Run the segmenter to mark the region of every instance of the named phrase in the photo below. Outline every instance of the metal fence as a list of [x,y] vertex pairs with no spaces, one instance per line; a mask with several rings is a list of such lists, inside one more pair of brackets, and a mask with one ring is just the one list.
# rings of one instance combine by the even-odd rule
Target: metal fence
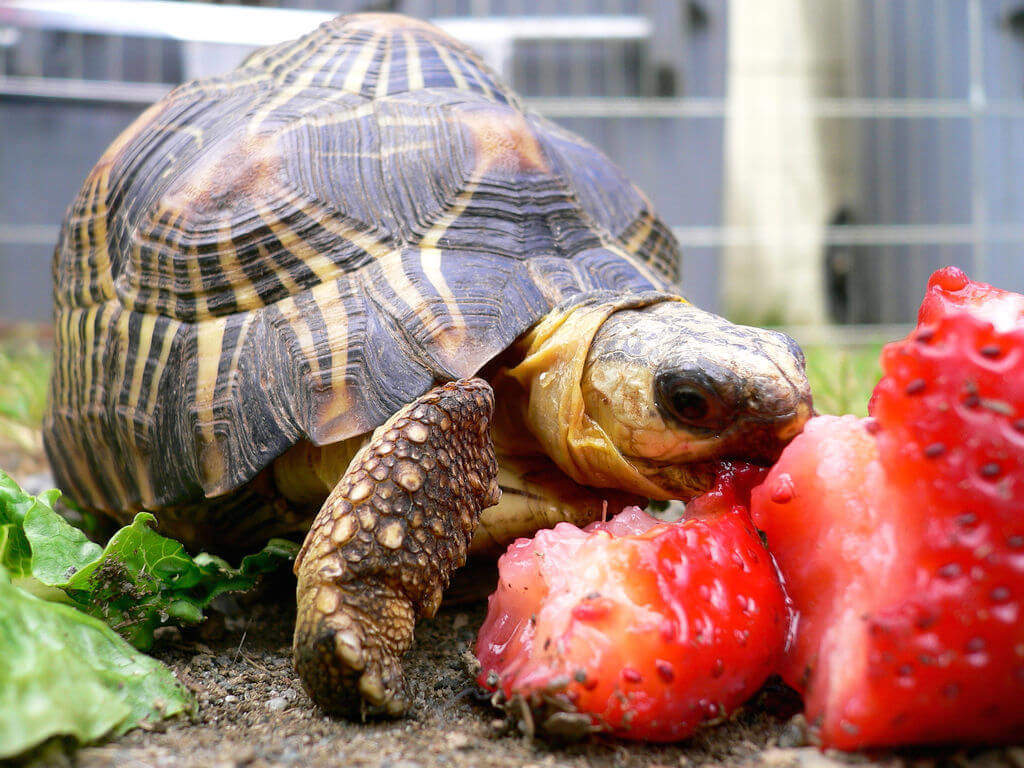
[[[0,0],[0,317],[47,318],[49,257],[64,208],[102,149],[142,108],[181,80],[229,68],[252,46],[295,35],[337,11],[398,10],[434,20],[474,46],[538,109],[605,149],[651,197],[682,243],[687,292],[707,307],[720,308],[722,265],[730,252],[758,246],[761,231],[732,225],[725,210],[727,129],[731,121],[752,119],[728,97],[731,28],[744,8],[742,0],[417,0],[382,2],[301,0],[284,9],[141,2]],[[942,263],[958,263],[980,278],[1024,291],[1024,87],[1024,0],[832,0],[824,24],[834,27],[839,65],[812,100],[797,106],[780,100],[755,119],[772,120],[792,109],[806,110],[821,132],[844,132],[844,148],[857,157],[825,225],[812,220],[786,234],[796,243],[806,236],[822,244],[816,262],[830,318],[847,323],[895,323],[909,321],[928,272]]]

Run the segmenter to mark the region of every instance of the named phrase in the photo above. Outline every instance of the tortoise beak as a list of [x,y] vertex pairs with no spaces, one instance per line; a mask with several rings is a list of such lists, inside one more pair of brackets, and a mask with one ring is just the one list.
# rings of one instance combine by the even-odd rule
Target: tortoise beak
[[787,444],[801,432],[809,419],[816,415],[811,400],[809,399],[800,402],[793,412],[779,417],[775,420],[776,430],[776,437],[782,445]]

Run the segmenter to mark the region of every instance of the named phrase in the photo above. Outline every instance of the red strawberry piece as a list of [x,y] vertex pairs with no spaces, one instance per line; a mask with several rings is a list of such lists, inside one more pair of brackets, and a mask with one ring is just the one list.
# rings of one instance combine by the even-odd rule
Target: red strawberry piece
[[918,323],[923,325],[934,322],[943,316],[962,311],[966,311],[978,318],[987,320],[1001,330],[1007,330],[1024,321],[1024,296],[983,283],[970,280],[963,271],[955,267],[946,267],[935,272],[930,278],[925,297],[919,310]]
[[[906,726],[928,740],[1006,740],[1024,735],[1024,296],[1001,291],[975,312],[944,316],[882,352],[885,375],[872,397],[872,412],[881,428],[877,435],[880,458],[903,499],[905,524],[914,530],[918,548],[913,558],[914,599],[879,616],[876,632],[884,664],[900,679],[910,713]],[[1022,313],[1010,327],[1008,309],[1017,306]],[[963,290],[977,294],[988,287],[971,283]],[[992,322],[1002,323],[1005,331],[996,330]]]
[[783,667],[785,680],[804,692],[808,720],[817,724],[823,745],[851,748],[917,743],[979,743],[1019,740],[1024,726],[1024,320],[1009,321],[1024,298],[962,280],[954,271],[944,270],[932,277],[922,316],[926,321],[906,340],[887,346],[882,359],[885,374],[871,400],[872,419],[822,417],[812,420],[788,448],[753,498],[754,520],[765,531],[798,614],[794,640]]
[[552,711],[582,714],[593,728],[629,738],[663,741],[682,739],[702,724],[728,714],[754,693],[776,666],[786,635],[788,612],[775,567],[736,494],[743,495],[744,470],[731,473],[699,507],[700,517],[673,524],[660,523],[634,506],[606,523],[596,523],[583,530],[565,523],[515,542],[499,561],[499,583],[477,641],[481,685],[532,706],[541,728]]
[[797,613],[793,636],[780,670],[785,681],[804,694],[808,721],[818,724],[822,743],[832,746],[859,746],[851,738],[865,731],[865,723],[848,717],[846,705],[870,691],[868,618],[872,609],[908,587],[909,562],[899,554],[911,545],[895,513],[890,484],[877,454],[877,443],[869,431],[874,423],[851,416],[822,416],[813,418],[785,450],[763,485],[753,491],[752,508],[755,524],[765,531],[769,546],[782,572],[786,591]]

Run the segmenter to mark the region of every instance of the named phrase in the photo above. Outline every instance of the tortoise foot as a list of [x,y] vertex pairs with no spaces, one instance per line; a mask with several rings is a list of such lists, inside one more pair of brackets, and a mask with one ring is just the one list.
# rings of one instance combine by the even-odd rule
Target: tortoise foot
[[401,657],[412,642],[416,614],[411,601],[384,585],[362,585],[360,591],[354,592],[322,583],[299,607],[294,642],[295,666],[309,694],[316,704],[330,714],[351,719],[364,719],[369,716],[398,717],[406,712],[408,704]]
[[296,562],[298,614],[293,649],[296,667],[312,699],[327,712],[356,719],[370,715],[399,716],[409,707],[400,660],[411,645],[416,618],[435,614],[453,571],[465,563],[468,547],[482,509],[498,502],[497,466],[489,434],[494,398],[489,385],[479,380],[463,380],[442,385],[400,410],[361,448],[317,515]]

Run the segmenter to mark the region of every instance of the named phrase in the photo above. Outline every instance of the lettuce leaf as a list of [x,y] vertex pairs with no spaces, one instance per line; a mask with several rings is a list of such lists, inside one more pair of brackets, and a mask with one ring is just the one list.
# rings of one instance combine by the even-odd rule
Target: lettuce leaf
[[52,490],[35,497],[25,494],[9,476],[0,471],[0,566],[8,571],[16,584],[38,594],[67,601],[79,609],[107,623],[134,646],[145,651],[153,645],[154,631],[158,626],[197,624],[204,619],[203,611],[217,595],[231,591],[243,591],[252,588],[259,576],[293,560],[299,545],[282,539],[273,539],[258,553],[245,557],[238,568],[207,552],[191,557],[180,543],[159,534],[151,528],[156,519],[150,513],[137,513],[132,524],[118,531],[102,549],[53,510],[60,493]]
[[7,474],[0,470],[0,567],[4,568],[11,578],[21,578],[32,575],[32,552],[23,528],[26,515],[37,508],[44,508],[53,511],[53,505],[60,496],[60,492],[54,489],[34,497],[25,494]]
[[60,495],[55,489],[32,497],[0,470],[0,760],[20,754],[53,736],[70,736],[82,744],[121,733],[142,723],[193,710],[195,702],[164,665],[136,650],[151,647],[157,626],[201,623],[204,610],[219,593],[251,589],[259,576],[292,561],[299,547],[291,541],[272,540],[258,553],[245,557],[238,568],[209,553],[190,556],[181,544],[153,531],[154,516],[139,512],[132,524],[116,532],[104,548],[94,543],[53,509]]
[[193,698],[161,663],[135,650],[104,623],[68,605],[45,601],[15,587],[5,569],[0,567],[0,760],[13,757],[55,735],[70,736],[85,744],[109,735],[117,735],[145,721],[153,721],[194,710]]

